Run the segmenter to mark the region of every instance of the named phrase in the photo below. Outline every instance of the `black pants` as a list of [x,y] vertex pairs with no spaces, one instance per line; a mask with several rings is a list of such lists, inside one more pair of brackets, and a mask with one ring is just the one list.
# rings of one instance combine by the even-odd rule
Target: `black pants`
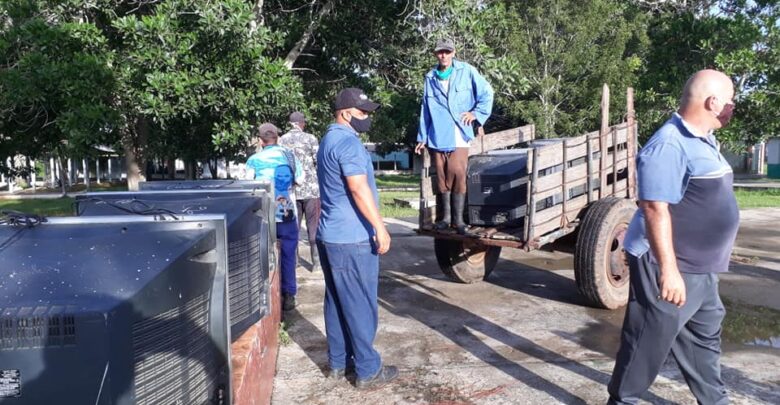
[[311,199],[300,199],[296,200],[298,214],[299,230],[300,231],[301,226],[304,215],[305,215],[308,235],[308,240],[311,246],[316,246],[316,234],[319,221],[321,204],[319,198],[313,198]]
[[689,387],[700,404],[727,404],[728,399],[720,371],[720,344],[721,324],[726,312],[718,294],[718,275],[713,273],[702,274],[682,273],[686,288],[686,303],[680,308],[660,298],[660,291],[658,283],[659,267],[647,253],[638,258],[629,255],[630,277],[630,294],[615,366],[608,390],[610,395],[609,404],[635,404],[641,395],[647,391],[655,379],[670,351],[678,364]]

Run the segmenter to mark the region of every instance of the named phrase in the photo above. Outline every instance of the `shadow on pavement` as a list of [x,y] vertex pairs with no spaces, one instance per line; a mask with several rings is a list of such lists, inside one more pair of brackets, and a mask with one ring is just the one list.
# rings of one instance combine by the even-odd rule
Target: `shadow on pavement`
[[[584,400],[561,386],[540,376],[527,368],[505,357],[483,342],[475,333],[483,334],[515,350],[542,361],[549,365],[556,366],[602,385],[607,385],[610,375],[582,364],[543,347],[492,322],[425,292],[421,292],[411,285],[420,284],[402,275],[384,278],[383,287],[380,291],[380,305],[390,312],[398,316],[414,319],[436,331],[479,359],[532,388],[545,392],[560,402],[568,404],[585,404]],[[392,295],[401,295],[405,298],[404,302],[394,302],[385,298],[391,293],[387,290],[404,289],[403,293],[396,292]],[[654,404],[665,404],[671,402],[649,393],[646,398]],[[453,322],[442,321],[443,318]]]

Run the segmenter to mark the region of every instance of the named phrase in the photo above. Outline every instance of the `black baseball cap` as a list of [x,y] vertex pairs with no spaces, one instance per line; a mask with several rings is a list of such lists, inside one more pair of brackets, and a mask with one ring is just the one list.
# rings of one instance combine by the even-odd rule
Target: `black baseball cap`
[[370,100],[361,89],[355,88],[347,88],[340,91],[335,100],[334,107],[335,110],[339,110],[351,108],[356,108],[366,112],[370,112],[374,111],[380,107],[380,105]]

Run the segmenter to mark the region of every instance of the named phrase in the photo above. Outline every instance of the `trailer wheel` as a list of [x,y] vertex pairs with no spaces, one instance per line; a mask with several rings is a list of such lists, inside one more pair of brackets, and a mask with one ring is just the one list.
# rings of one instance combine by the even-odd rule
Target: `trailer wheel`
[[484,245],[472,242],[467,242],[455,240],[439,239],[434,239],[434,248],[438,264],[445,275],[454,281],[468,284],[478,282],[487,278],[496,265],[500,255],[501,247]]
[[575,250],[574,262],[575,278],[579,290],[594,306],[609,309],[616,309],[627,304],[629,289],[629,269],[623,246],[623,242],[628,226],[637,207],[631,200],[614,197],[607,197],[596,202],[589,208],[580,227]]

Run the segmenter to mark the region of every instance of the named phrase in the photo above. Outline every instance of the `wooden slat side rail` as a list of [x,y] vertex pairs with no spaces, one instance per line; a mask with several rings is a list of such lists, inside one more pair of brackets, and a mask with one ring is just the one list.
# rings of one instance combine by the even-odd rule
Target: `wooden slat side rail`
[[535,161],[537,170],[546,169],[561,164],[563,161],[563,142],[557,143],[534,148],[534,151],[537,155],[537,160]]
[[[542,236],[549,232],[554,231],[562,227],[563,218],[557,218],[562,215],[562,208],[560,205],[555,207],[548,208],[548,210],[553,210],[557,207],[555,215],[550,215],[550,219],[543,223],[538,222],[534,227],[537,237]],[[582,195],[582,196],[569,200],[565,216],[565,224],[573,221],[578,217],[581,210],[587,206],[587,195]],[[545,211],[539,211],[540,214]]]
[[535,129],[534,125],[527,125],[525,126],[487,134],[478,138],[473,142],[469,152],[469,156],[483,153],[489,151],[508,147],[533,140],[535,136]]

